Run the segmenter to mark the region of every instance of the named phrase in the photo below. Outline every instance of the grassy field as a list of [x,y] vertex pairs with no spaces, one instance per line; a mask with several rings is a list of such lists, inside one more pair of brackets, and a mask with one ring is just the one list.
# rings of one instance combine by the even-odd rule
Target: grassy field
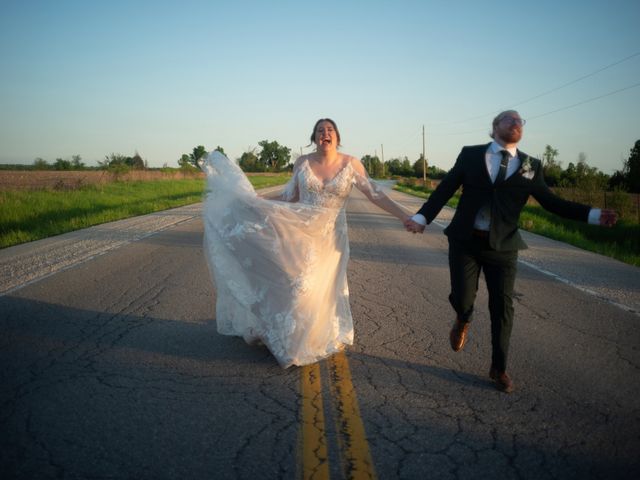
[[[11,188],[3,187],[0,191],[0,248],[7,247],[99,224],[199,202],[203,196],[205,181],[202,177],[191,178],[138,181],[113,181],[106,183],[83,185],[74,187],[37,189]],[[621,220],[612,230],[561,219],[545,211],[540,206],[526,206],[521,216],[521,228],[542,235],[592,251],[615,258],[631,265],[640,266],[640,225]],[[249,175],[250,182],[258,189],[285,183],[289,177],[284,175]],[[428,196],[421,187],[398,185],[396,189],[424,198]],[[448,204],[454,208],[457,204],[457,197],[453,197]]]
[[[0,248],[3,248],[103,223],[154,212],[199,202],[202,200],[205,184],[204,178],[187,178],[183,179],[123,182],[119,181],[102,184],[87,185],[72,189],[40,189],[34,190],[8,189],[0,191]],[[256,189],[285,183],[290,178],[286,175],[249,176],[249,178]]]
[[[539,206],[526,205],[520,217],[520,228],[541,235],[573,245],[580,248],[611,257],[631,265],[640,266],[640,225],[634,222],[620,221],[614,228],[604,228],[594,225],[563,219],[546,211]],[[424,198],[428,198],[428,194],[420,187],[413,187],[405,185],[396,185],[396,190]],[[459,197],[455,195],[447,205],[455,208]]]

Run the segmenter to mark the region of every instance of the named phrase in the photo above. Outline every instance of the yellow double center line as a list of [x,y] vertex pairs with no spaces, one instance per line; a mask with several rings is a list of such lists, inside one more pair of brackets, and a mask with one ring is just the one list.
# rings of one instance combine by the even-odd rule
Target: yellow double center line
[[[331,397],[338,438],[339,451],[344,477],[351,479],[376,479],[375,472],[366,437],[364,426],[362,421],[347,359],[344,353],[340,352],[331,357],[328,361]],[[302,415],[301,445],[302,475],[304,479],[329,479],[330,475],[324,412],[322,396],[320,364],[316,363],[302,367],[301,371]]]

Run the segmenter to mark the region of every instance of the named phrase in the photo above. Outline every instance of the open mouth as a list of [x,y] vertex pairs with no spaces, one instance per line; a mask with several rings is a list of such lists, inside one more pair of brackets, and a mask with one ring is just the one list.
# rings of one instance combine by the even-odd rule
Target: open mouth
[[324,145],[328,145],[331,144],[331,139],[324,139],[320,142]]

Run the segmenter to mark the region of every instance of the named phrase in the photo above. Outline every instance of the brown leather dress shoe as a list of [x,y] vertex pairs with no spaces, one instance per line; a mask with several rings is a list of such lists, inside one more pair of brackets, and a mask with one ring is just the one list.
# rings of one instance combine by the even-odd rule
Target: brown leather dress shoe
[[464,346],[466,342],[468,329],[469,329],[469,322],[463,322],[458,318],[452,329],[450,333],[450,342],[452,349],[456,352],[460,351]]
[[489,373],[490,378],[494,380],[496,385],[497,389],[506,393],[510,393],[514,391],[514,386],[513,382],[510,378],[506,372],[500,372],[492,367]]

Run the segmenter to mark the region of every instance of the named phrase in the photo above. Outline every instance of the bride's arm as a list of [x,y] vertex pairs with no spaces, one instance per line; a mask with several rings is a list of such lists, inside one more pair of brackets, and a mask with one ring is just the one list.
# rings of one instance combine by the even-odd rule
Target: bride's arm
[[362,163],[357,159],[352,157],[350,161],[355,172],[355,185],[371,202],[399,219],[404,223],[411,218],[411,214],[400,205],[387,196],[377,185],[371,181]]

